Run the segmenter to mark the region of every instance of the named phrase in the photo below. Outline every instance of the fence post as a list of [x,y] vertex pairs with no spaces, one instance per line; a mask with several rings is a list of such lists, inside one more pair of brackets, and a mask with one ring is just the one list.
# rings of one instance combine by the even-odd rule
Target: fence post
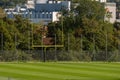
[[69,33],[68,34],[68,53],[69,51],[70,47],[69,49],[70,44]]
[[56,37],[56,33],[55,36],[55,61],[57,61],[57,53],[56,55],[57,51],[56,53],[57,49],[57,45],[56,47],[57,41],[56,43],[57,38]]
[[81,54],[83,50],[82,51],[83,43],[82,37],[83,37],[81,33]]
[[108,33],[106,31],[106,60],[107,62],[108,50]]
[[95,59],[95,53],[96,55],[95,51],[96,53],[95,47],[96,43],[95,45],[95,35],[93,35],[93,47],[94,45],[93,54],[93,62]]
[[3,41],[3,33],[1,33],[1,49],[3,52],[3,44],[4,46]]

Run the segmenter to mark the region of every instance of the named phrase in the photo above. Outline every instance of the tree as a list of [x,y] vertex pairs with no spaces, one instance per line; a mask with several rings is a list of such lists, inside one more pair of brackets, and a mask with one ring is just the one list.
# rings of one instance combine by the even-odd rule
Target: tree
[[80,18],[85,17],[86,17],[92,20],[94,19],[99,21],[100,20],[104,20],[105,9],[104,8],[103,4],[100,3],[96,1],[86,0],[79,0],[79,5],[76,9],[77,13],[78,11],[78,16],[76,17],[82,17]]
[[4,18],[5,16],[5,14],[2,8],[0,6],[0,18]]

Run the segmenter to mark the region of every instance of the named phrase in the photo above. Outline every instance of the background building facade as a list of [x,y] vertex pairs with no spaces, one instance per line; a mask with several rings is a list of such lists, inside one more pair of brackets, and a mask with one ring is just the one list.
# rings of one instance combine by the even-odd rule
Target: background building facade
[[109,21],[110,23],[114,23],[116,20],[116,3],[105,3],[105,8],[106,12],[105,17],[105,21]]
[[22,16],[24,18],[28,18],[31,22],[36,23],[42,22],[44,24],[48,24],[50,22],[60,21],[59,20],[58,14],[60,14],[60,12],[64,9],[68,11],[70,11],[71,7],[71,2],[69,1],[64,1],[48,0],[28,0],[23,9],[22,6],[16,6],[14,9],[13,7],[10,11],[10,8],[6,9],[5,10],[6,13],[8,18],[14,18],[14,15],[18,14]]

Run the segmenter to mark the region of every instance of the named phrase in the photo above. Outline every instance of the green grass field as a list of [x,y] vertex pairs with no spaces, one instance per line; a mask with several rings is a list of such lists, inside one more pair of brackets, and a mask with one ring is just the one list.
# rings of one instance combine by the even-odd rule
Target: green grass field
[[86,62],[76,63],[68,62],[70,63],[60,62],[53,62],[48,63],[48,62],[46,63],[0,63],[0,80],[120,80],[120,63],[110,63],[94,62],[88,63]]

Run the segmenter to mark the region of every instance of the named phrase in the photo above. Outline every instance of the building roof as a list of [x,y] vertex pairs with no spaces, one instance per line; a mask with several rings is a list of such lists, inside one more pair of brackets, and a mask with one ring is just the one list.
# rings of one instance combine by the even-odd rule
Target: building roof
[[39,4],[41,5],[37,4],[35,6],[35,11],[47,12],[60,11],[62,6],[61,4]]

